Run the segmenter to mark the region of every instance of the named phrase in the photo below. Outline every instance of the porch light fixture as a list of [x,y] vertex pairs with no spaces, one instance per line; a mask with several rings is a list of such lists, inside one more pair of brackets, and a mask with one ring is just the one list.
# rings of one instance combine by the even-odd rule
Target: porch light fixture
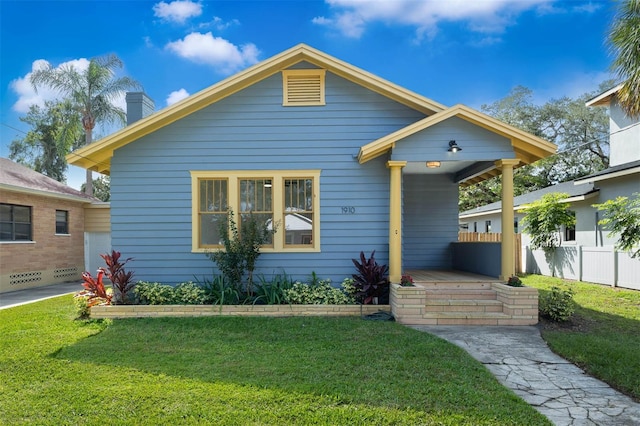
[[266,180],[265,179],[263,187],[264,186],[266,188],[270,188],[272,187],[272,183],[271,180]]
[[429,168],[438,168],[441,166],[441,162],[439,161],[427,161],[426,163],[426,167]]
[[455,153],[462,150],[457,144],[455,140],[451,140],[449,141],[449,145],[448,152],[450,152]]

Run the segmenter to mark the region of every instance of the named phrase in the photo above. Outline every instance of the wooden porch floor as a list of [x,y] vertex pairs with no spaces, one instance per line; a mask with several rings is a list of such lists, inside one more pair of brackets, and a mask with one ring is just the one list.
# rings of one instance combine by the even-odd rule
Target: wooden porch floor
[[461,271],[449,270],[406,270],[402,275],[411,275],[415,283],[458,282],[458,283],[471,282],[501,282],[498,278]]

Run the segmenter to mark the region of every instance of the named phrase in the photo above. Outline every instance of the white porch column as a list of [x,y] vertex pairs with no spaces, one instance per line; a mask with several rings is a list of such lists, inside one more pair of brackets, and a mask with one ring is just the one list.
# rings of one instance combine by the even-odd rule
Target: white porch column
[[389,223],[389,278],[392,283],[400,283],[402,272],[402,175],[402,168],[408,163],[405,161],[388,161],[387,166],[390,170],[390,200]]
[[501,253],[501,272],[500,279],[504,281],[508,280],[510,276],[515,275],[514,213],[513,209],[514,205],[513,184],[513,169],[520,161],[517,159],[503,159],[495,162],[495,166],[502,170],[502,194],[501,207],[502,211],[501,218],[502,223],[501,230],[502,234]]

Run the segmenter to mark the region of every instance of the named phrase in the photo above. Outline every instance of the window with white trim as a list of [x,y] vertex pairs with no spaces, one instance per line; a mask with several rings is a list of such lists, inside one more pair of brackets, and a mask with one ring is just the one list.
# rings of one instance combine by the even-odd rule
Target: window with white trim
[[263,252],[298,251],[320,251],[319,233],[319,170],[300,170],[296,171],[191,171],[193,204],[192,211],[192,251],[201,252],[222,248],[220,223],[227,223],[228,210],[232,211],[239,230],[242,230],[242,222],[250,216],[264,222],[271,230],[275,222],[276,229],[270,241],[261,248]]
[[283,79],[283,106],[316,106],[325,105],[325,70],[321,69],[295,69],[293,70],[286,70],[282,71]]
[[0,206],[0,241],[32,241],[32,211],[30,206],[7,204],[2,203]]

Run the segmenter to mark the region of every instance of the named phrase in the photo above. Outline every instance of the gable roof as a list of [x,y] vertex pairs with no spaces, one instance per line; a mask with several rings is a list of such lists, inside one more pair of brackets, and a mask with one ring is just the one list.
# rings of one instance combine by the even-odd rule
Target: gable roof
[[[598,189],[594,187],[593,183],[577,184],[573,181],[569,181],[547,187],[514,197],[514,210],[517,210],[523,206],[539,199],[545,194],[558,192],[561,193],[566,193],[570,196],[562,201],[565,202],[579,201],[583,199],[589,198],[589,195],[597,193]],[[482,206],[459,213],[459,218],[469,218],[486,214],[497,213],[501,212],[502,208],[501,201],[499,201]]]
[[225,79],[185,99],[155,113],[87,146],[81,148],[71,153],[66,157],[69,164],[108,174],[110,170],[110,161],[115,150],[123,146],[227,97],[270,76],[301,62],[307,62],[325,69],[335,74],[407,106],[428,115],[443,111],[446,107],[432,100],[410,91],[304,44],[300,44]]
[[585,106],[607,106],[610,104],[611,100],[618,92],[622,88],[623,84],[619,84],[613,88],[606,91],[589,100],[585,104]]
[[[507,124],[485,114],[461,104],[452,107],[434,114],[384,137],[370,143],[361,148],[358,157],[360,163],[366,162],[390,150],[396,142],[453,117],[458,117],[509,139],[517,157],[524,164],[529,164],[556,152],[556,145],[544,140],[529,133]],[[494,175],[487,171],[486,175],[478,176],[481,181]]]
[[57,181],[22,165],[5,158],[0,158],[0,189],[10,190],[16,192],[27,193],[89,203],[98,200]]

